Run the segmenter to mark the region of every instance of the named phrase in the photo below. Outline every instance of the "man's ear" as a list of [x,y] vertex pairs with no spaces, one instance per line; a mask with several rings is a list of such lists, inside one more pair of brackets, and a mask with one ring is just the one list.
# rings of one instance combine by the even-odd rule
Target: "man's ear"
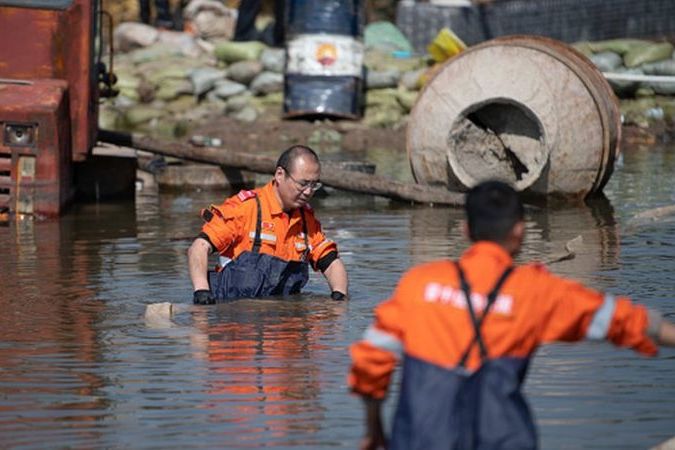
[[521,220],[521,221],[516,222],[513,227],[512,232],[513,236],[516,237],[521,242],[523,238],[525,233],[525,222]]
[[281,167],[276,167],[275,174],[274,172],[274,177],[277,182],[279,182],[282,176],[283,178],[284,174],[284,169]]

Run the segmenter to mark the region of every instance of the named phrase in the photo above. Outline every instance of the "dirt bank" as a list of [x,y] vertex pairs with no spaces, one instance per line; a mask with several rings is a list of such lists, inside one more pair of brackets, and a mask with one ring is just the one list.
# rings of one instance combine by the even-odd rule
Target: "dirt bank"
[[274,154],[293,144],[309,145],[318,149],[341,148],[341,151],[349,153],[360,153],[370,149],[386,149],[396,153],[405,153],[405,127],[401,126],[397,129],[370,128],[357,122],[311,121],[268,119],[245,124],[229,117],[219,117],[194,128],[191,134],[221,139],[224,148],[253,153],[267,153]]
[[[337,148],[346,153],[363,154],[368,150],[377,149],[387,150],[397,154],[404,154],[406,150],[406,134],[405,125],[396,129],[370,128],[358,122],[350,122],[282,120],[270,118],[250,123],[244,123],[228,117],[217,117],[203,124],[196,126],[191,134],[221,139],[223,148],[253,153],[276,154],[281,150],[293,144],[309,145],[319,150]],[[634,145],[650,145],[672,141],[675,137],[675,128],[659,121],[646,128],[630,125],[624,126],[622,132],[622,147]]]

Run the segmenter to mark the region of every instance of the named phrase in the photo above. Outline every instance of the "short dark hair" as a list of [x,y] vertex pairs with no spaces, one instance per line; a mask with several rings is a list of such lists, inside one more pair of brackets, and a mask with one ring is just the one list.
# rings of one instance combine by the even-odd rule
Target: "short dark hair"
[[320,164],[319,158],[315,151],[309,147],[304,145],[293,145],[282,152],[276,164],[276,167],[280,167],[289,172],[293,169],[296,160],[302,156],[310,156],[318,164]]
[[472,241],[486,240],[500,243],[504,242],[516,223],[523,220],[524,214],[524,208],[518,193],[513,187],[501,181],[491,180],[479,183],[468,191],[465,201],[465,209],[469,232],[469,236]]

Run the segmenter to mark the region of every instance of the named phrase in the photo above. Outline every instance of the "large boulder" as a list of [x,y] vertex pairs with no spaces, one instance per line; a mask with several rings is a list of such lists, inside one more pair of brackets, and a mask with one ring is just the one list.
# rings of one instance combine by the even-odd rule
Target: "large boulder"
[[115,50],[121,52],[126,52],[138,48],[146,47],[152,44],[158,40],[159,34],[158,30],[148,25],[132,22],[124,22],[117,26],[113,34],[113,42]]

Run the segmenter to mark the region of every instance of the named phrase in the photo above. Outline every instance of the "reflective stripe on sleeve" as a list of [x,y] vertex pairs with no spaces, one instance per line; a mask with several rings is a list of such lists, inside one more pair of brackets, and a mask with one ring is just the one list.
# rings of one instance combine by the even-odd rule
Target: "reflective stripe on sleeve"
[[[320,249],[323,247],[334,243],[335,242],[329,239],[325,239],[317,245],[316,244],[315,248]],[[311,244],[310,247],[311,248],[312,248]]]
[[596,312],[586,332],[586,339],[593,340],[601,340],[606,338],[611,322],[615,308],[615,298],[611,295],[606,295],[603,304]]
[[378,348],[400,355],[402,353],[403,347],[401,341],[393,335],[378,329],[371,325],[364,333],[363,340]]

